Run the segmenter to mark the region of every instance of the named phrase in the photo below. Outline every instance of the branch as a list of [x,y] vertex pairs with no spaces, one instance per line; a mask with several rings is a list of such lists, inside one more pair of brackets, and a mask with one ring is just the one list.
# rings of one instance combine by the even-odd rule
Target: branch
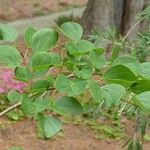
[[[17,103],[7,108],[1,112],[0,113],[0,117],[1,117],[12,110],[20,106],[21,106],[22,102],[18,102],[20,103]],[[72,74],[67,75],[68,78],[72,78],[76,76],[72,73]],[[53,87],[50,88],[46,90],[55,90],[55,88]],[[32,97],[36,95],[37,94],[30,96]]]
[[1,117],[12,110],[20,106],[21,104],[21,102],[17,103],[11,106],[4,110],[5,111],[0,112],[0,117]]
[[125,36],[124,36],[123,40],[124,42],[129,35],[130,35],[133,30],[141,21],[142,20],[140,20],[136,22],[129,30]]

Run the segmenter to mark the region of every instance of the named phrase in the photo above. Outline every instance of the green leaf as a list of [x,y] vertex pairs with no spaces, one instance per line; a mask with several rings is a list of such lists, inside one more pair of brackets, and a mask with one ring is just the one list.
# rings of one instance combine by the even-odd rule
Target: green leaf
[[21,108],[24,114],[29,115],[33,115],[35,112],[35,106],[33,102],[33,99],[28,97],[27,95],[23,95],[23,96],[22,100],[23,99],[22,103]]
[[142,70],[141,74],[144,78],[149,79],[150,79],[150,62],[143,62],[145,63],[141,63]]
[[27,28],[24,34],[24,39],[26,46],[30,48],[31,46],[32,38],[33,36],[36,31],[36,30],[31,27]]
[[97,103],[101,103],[103,99],[102,96],[102,91],[100,86],[97,82],[93,80],[89,80],[88,82],[90,90],[91,95]]
[[85,89],[86,87],[86,81],[82,80],[69,80],[65,75],[61,74],[60,73],[57,77],[56,82],[55,80],[55,85],[54,85],[57,91],[64,93],[68,95],[71,95],[72,96],[81,94]]
[[48,80],[40,79],[42,80],[38,80],[33,83],[31,89],[32,94],[33,93],[37,93],[42,92],[48,89],[50,85],[50,82]]
[[115,45],[112,50],[112,54],[111,61],[112,63],[119,55],[119,53],[121,49],[121,46],[119,45]]
[[59,108],[60,107],[55,106],[54,102],[53,104],[52,102],[49,106],[50,109],[57,113],[61,115],[66,115],[66,112]]
[[72,97],[62,96],[64,97],[61,97],[57,100],[56,100],[54,104],[55,106],[56,107],[66,113],[71,114],[78,115],[82,113],[83,111],[82,105],[74,98]]
[[26,67],[24,67],[18,66],[15,70],[15,78],[20,81],[27,82],[28,82],[31,77],[31,73],[28,71]]
[[17,39],[18,33],[16,29],[10,26],[5,24],[1,24],[0,27],[0,40],[6,41],[13,42]]
[[45,116],[41,113],[39,113],[39,115],[38,113],[36,117],[37,121],[37,126],[38,132],[38,136],[42,138],[45,138],[45,134],[44,127]]
[[112,64],[112,66],[121,65],[123,65],[130,69],[131,71],[137,74],[141,73],[142,69],[140,64],[137,59],[131,56],[121,56],[119,57],[115,60],[114,61]]
[[75,66],[75,74],[80,78],[85,79],[89,79],[92,75],[93,68],[89,65],[87,65],[83,66],[79,71],[79,67]]
[[49,53],[51,60],[51,65],[58,66],[60,65],[61,61],[62,61],[60,56],[57,54],[50,52],[52,53]]
[[44,52],[40,52],[36,53],[32,58],[31,61],[31,65],[34,71],[37,70],[48,70],[51,64],[51,58],[49,54],[50,53]]
[[140,80],[136,82],[131,85],[131,90],[134,91],[134,92],[139,94],[139,93],[147,91],[150,91],[150,80]]
[[19,65],[21,62],[21,57],[19,51],[15,48],[10,46],[6,46],[2,45],[4,46],[0,46],[0,63],[6,66],[4,67],[7,68],[14,68],[18,66],[19,66]]
[[14,90],[10,90],[12,91],[9,91],[7,97],[10,102],[21,102],[22,100],[22,94],[21,94]]
[[104,100],[106,107],[110,107],[114,104],[113,103],[111,96],[106,90],[102,90],[102,96]]
[[135,101],[138,106],[139,104],[139,108],[140,107],[145,111],[149,113],[150,111],[150,91],[146,91],[146,92],[141,93],[135,97],[137,99]]
[[48,28],[43,28],[45,29],[41,29],[38,31],[33,35],[31,44],[32,46],[32,50],[34,54],[38,52],[45,51],[47,51],[54,46],[58,39],[58,33],[52,29]]
[[20,120],[23,116],[23,114],[21,110],[15,109],[11,111],[6,114],[7,118],[12,119],[10,120],[16,121]]
[[35,70],[48,70],[51,66],[60,64],[61,60],[60,56],[56,54],[52,53],[43,52],[39,52],[37,53],[33,56],[31,61],[31,65],[34,71]]
[[88,41],[84,40],[80,40],[76,43],[72,42],[67,42],[65,45],[66,50],[70,53],[68,54],[79,56],[84,54],[94,49],[95,48],[94,44]]
[[48,108],[49,104],[49,101],[45,99],[39,100],[38,98],[34,103],[33,99],[25,95],[23,97],[23,101],[21,107],[22,110],[24,114],[29,115],[33,115],[41,112]]
[[49,107],[49,100],[45,99],[39,99],[41,100],[37,99],[33,104],[35,107],[35,113],[39,113],[43,111]]
[[54,118],[54,117],[41,114],[38,114],[37,118],[38,122],[38,131],[40,136],[44,138],[50,138],[56,134],[61,130],[61,122],[57,119]]
[[67,57],[66,62],[65,60],[65,64],[70,71],[73,71],[74,70],[74,66],[76,65],[79,66],[83,66],[89,64],[90,64],[89,59],[87,56],[82,56],[78,57],[76,56],[72,56],[68,54]]
[[122,65],[119,65],[112,67],[106,71],[104,75],[103,74],[103,79],[110,83],[116,83],[120,84],[124,86],[128,86],[130,85],[136,81],[137,81],[137,79],[133,72],[128,68]]
[[65,22],[67,23],[63,23],[61,26],[61,30],[65,36],[69,38],[71,40],[75,42],[79,41],[81,39],[83,32],[83,30],[80,24],[72,22]]
[[102,56],[102,53],[98,52],[100,51],[94,50],[92,52],[91,50],[89,57],[90,61],[92,64],[96,69],[100,69],[102,67],[106,64],[106,59],[103,54]]
[[125,89],[122,85],[116,84],[108,84],[102,87],[102,89],[106,91],[109,95],[110,96],[107,95],[106,97],[106,93],[103,95],[105,96],[103,96],[107,104],[107,106],[111,107],[112,106],[118,103],[123,95],[125,94]]

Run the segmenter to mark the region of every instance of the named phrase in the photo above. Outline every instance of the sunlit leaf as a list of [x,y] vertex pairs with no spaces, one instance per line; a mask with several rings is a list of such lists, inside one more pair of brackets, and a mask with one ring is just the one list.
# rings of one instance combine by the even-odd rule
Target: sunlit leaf
[[137,78],[132,71],[128,68],[122,65],[119,65],[112,67],[105,72],[103,76],[103,79],[110,83],[116,83],[120,84],[124,86],[128,86],[135,82],[137,79]]
[[70,97],[65,96],[61,97],[57,100],[56,100],[54,104],[55,106],[56,107],[63,111],[64,112],[70,114],[76,114],[74,115],[81,114],[83,111],[83,109],[81,105],[75,98],[71,97]]
[[39,30],[33,35],[31,43],[32,47],[32,50],[34,54],[38,52],[44,51],[48,51],[50,48],[54,47],[54,46],[58,39],[58,35],[57,32],[52,29],[48,28],[43,28],[45,29],[41,29]]
[[5,68],[14,68],[20,65],[21,61],[21,56],[18,50],[15,48],[11,46],[6,46],[2,45],[1,47],[0,45],[0,64],[3,64]]
[[80,24],[72,22],[65,22],[67,23],[63,23],[61,26],[61,30],[65,36],[69,38],[71,40],[75,42],[79,41],[81,39],[83,32],[83,30]]
[[0,40],[6,41],[13,42],[17,39],[18,33],[16,29],[8,25],[4,24],[0,24]]
[[85,90],[86,86],[86,81],[82,80],[72,80],[68,79],[65,75],[61,74],[59,75],[58,75],[56,80],[55,83],[55,87],[57,91],[62,92],[69,95],[73,96],[74,95],[78,95],[80,94]]

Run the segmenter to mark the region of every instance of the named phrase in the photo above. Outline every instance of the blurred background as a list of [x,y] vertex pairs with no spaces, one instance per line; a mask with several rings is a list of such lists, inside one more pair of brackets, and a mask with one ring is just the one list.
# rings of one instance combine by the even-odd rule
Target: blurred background
[[20,19],[37,17],[38,16],[47,15],[55,12],[59,12],[65,10],[70,9],[74,7],[81,7],[86,5],[87,0],[0,0],[0,21],[3,22],[12,21]]

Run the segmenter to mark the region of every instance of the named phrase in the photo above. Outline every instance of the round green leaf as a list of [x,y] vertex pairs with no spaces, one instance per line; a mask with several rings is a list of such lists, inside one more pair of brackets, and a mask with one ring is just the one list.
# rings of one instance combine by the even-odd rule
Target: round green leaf
[[145,80],[140,80],[136,82],[131,85],[131,90],[135,92],[135,93],[139,93],[147,91],[150,91],[150,80],[147,80],[143,79]]
[[135,102],[144,110],[148,112],[150,112],[150,91],[146,91],[148,92],[144,92],[136,96],[136,101]]
[[0,27],[0,40],[6,41],[13,42],[17,39],[18,33],[16,29],[10,26],[5,24],[1,24]]
[[22,99],[22,103],[21,108],[24,114],[29,115],[33,115],[35,112],[35,107],[33,101],[33,99],[28,97],[27,95],[23,95]]
[[64,97],[61,97],[57,100],[56,100],[54,104],[55,106],[56,107],[60,109],[61,110],[66,113],[71,114],[77,115],[82,113],[83,111],[82,105],[74,98],[72,97],[62,96]]
[[60,73],[57,77],[56,82],[55,80],[55,85],[54,85],[57,91],[64,93],[68,95],[71,95],[72,96],[81,94],[85,89],[86,87],[86,81],[84,80],[69,80],[65,75],[61,74]]
[[51,61],[51,65],[58,66],[60,65],[61,61],[61,57],[57,54],[50,52],[52,53],[49,53]]
[[92,75],[93,68],[89,65],[84,65],[86,66],[83,66],[80,70],[79,67],[75,66],[75,74],[80,78],[85,79],[89,79]]
[[34,82],[31,88],[31,92],[36,93],[36,92],[40,92],[44,91],[49,88],[50,84],[51,83],[47,80],[41,79],[43,80],[38,80]]
[[143,62],[145,63],[141,63],[142,70],[141,75],[145,78],[150,79],[150,62]]
[[106,91],[109,95],[109,97],[104,95],[104,98],[107,104],[108,107],[109,105],[109,107],[118,103],[123,95],[125,94],[125,89],[122,85],[116,84],[108,84],[102,87],[102,89]]
[[102,91],[100,86],[96,81],[90,80],[88,82],[90,90],[91,95],[97,103],[101,103],[103,99],[102,98]]
[[137,82],[137,78],[132,71],[128,68],[122,65],[119,65],[112,67],[106,71],[104,75],[103,74],[103,79],[111,83],[116,83],[120,84],[124,86],[128,86],[135,82],[136,80]]
[[24,40],[27,47],[31,47],[31,43],[32,39],[33,36],[36,31],[36,30],[30,27],[28,28],[27,28],[24,34]]
[[35,108],[34,107],[35,111],[36,114],[41,112],[48,108],[49,106],[49,100],[45,99],[39,99],[41,100],[37,99],[33,104]]
[[48,28],[43,28],[45,29],[41,29],[34,34],[32,38],[31,44],[32,46],[32,50],[34,54],[38,52],[45,51],[47,51],[54,46],[58,39],[58,33],[52,29]]
[[116,58],[112,64],[112,66],[121,65],[123,65],[130,69],[131,71],[137,74],[141,73],[142,69],[140,64],[138,60],[135,58],[131,56],[121,56],[117,58],[117,60]]
[[21,108],[24,114],[29,115],[34,115],[43,111],[48,108],[49,104],[49,101],[47,99],[43,99],[41,100],[37,99],[36,101],[32,98],[28,97],[27,95],[23,95],[23,96],[22,100],[23,99],[22,103]]
[[27,82],[29,81],[31,75],[29,71],[28,71],[26,67],[24,67],[18,66],[15,70],[15,78],[20,81]]
[[68,54],[75,55],[79,56],[84,54],[94,49],[95,48],[94,44],[88,41],[84,40],[80,40],[76,43],[72,42],[67,42],[65,46],[66,50],[70,53]]
[[67,23],[63,23],[61,26],[61,30],[65,36],[69,38],[71,40],[75,42],[79,41],[81,39],[83,32],[83,30],[80,24],[72,22],[65,22]]
[[0,47],[0,63],[3,64],[5,68],[15,68],[20,65],[21,61],[21,57],[19,51],[15,48],[11,46],[7,46],[3,45],[1,46]]
[[93,50],[92,52],[91,50],[89,57],[90,61],[92,64],[96,69],[99,69],[105,65],[106,63],[107,62],[105,57],[103,57],[105,56],[95,50]]
[[45,70],[49,69],[50,66],[54,65],[58,65],[61,61],[61,59],[59,55],[52,53],[43,52],[39,52],[37,53],[32,57],[31,61],[31,65],[34,71],[35,70]]
[[21,102],[22,100],[22,94],[21,94],[14,90],[10,90],[12,91],[9,91],[7,97],[10,102]]
[[60,131],[61,129],[61,122],[57,119],[53,118],[55,117],[49,116],[45,116],[44,121],[44,128],[45,136],[46,138],[50,138]]

